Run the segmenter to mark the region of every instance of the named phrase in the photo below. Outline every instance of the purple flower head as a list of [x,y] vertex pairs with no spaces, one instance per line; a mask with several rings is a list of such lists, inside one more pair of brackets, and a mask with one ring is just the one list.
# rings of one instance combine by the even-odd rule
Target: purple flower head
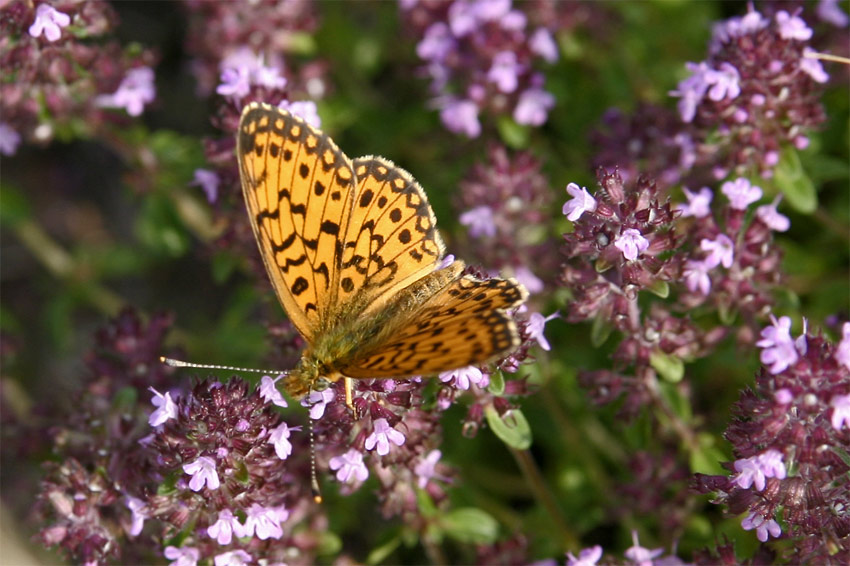
[[99,106],[110,108],[124,108],[130,116],[139,116],[142,112],[145,105],[153,101],[155,97],[154,72],[148,67],[140,67],[129,70],[116,91],[111,94],[98,96],[96,100]]
[[218,513],[217,521],[208,527],[206,531],[209,536],[217,541],[221,545],[227,545],[231,543],[234,534],[238,537],[247,536],[244,527],[230,509],[225,509]]
[[732,181],[727,181],[722,185],[721,190],[729,199],[731,207],[738,210],[745,210],[751,204],[758,201],[762,196],[762,191],[760,187],[752,185],[748,179],[742,177]]
[[632,531],[633,545],[625,551],[624,556],[636,566],[653,566],[653,560],[663,553],[663,549],[660,548],[651,550],[640,546],[638,538],[637,531]]
[[199,168],[195,170],[193,180],[189,185],[200,186],[203,190],[209,203],[212,204],[216,202],[218,194],[218,189],[220,182],[219,176],[215,171]]
[[193,547],[181,547],[167,546],[164,551],[164,555],[167,559],[172,560],[170,566],[196,566],[200,558],[200,553],[198,549]]
[[842,28],[847,27],[850,22],[850,18],[840,9],[839,0],[820,0],[817,7],[816,12],[818,16],[822,21],[827,22],[836,27]]
[[519,80],[519,76],[523,71],[523,66],[517,60],[517,55],[512,51],[503,51],[496,54],[493,58],[492,65],[487,74],[487,80],[496,85],[499,91],[506,93],[513,93],[517,88]]
[[248,552],[238,549],[216,555],[214,558],[214,566],[247,566],[254,561],[252,556]]
[[150,414],[148,421],[151,426],[156,427],[161,425],[171,419],[177,417],[177,407],[171,397],[169,391],[162,395],[152,387],[148,389],[155,394],[151,401],[157,409]]
[[766,485],[766,478],[773,477],[783,480],[786,476],[786,468],[783,461],[783,457],[782,453],[774,449],[770,449],[755,457],[736,460],[734,464],[734,468],[738,473],[733,480],[742,488],[747,489],[754,484],[758,491],[763,491]]
[[219,488],[220,482],[216,468],[216,463],[212,458],[205,456],[200,456],[195,461],[183,465],[184,472],[192,476],[189,486],[192,491],[200,491],[205,486],[211,490],[215,490]]
[[831,400],[830,405],[832,408],[831,424],[834,429],[839,431],[845,428],[850,429],[850,394],[846,395],[837,395]]
[[405,438],[403,434],[390,426],[385,418],[379,418],[373,422],[373,432],[365,439],[365,449],[370,450],[376,449],[379,455],[384,456],[389,453],[391,443],[401,447],[405,443]]
[[332,388],[329,387],[320,391],[311,391],[309,395],[301,401],[302,406],[310,408],[310,418],[314,420],[320,419],[323,415],[328,404],[335,398],[335,394]]
[[470,138],[475,138],[479,136],[481,132],[481,127],[478,117],[478,106],[471,100],[449,98],[442,106],[440,114],[441,120],[446,128],[451,132],[463,134]]
[[614,241],[613,245],[622,252],[624,257],[629,261],[634,261],[640,254],[648,249],[649,245],[649,241],[641,234],[639,230],[632,228],[627,228]]
[[763,349],[760,358],[763,364],[770,365],[769,371],[774,374],[780,373],[796,362],[799,358],[794,341],[790,334],[791,320],[788,316],[781,317],[778,321],[771,315],[773,324],[762,330],[761,334],[762,339],[755,344]]
[[481,205],[465,212],[460,215],[459,222],[463,225],[468,227],[470,236],[474,238],[487,237],[494,237],[497,231],[493,209],[489,206],[485,205]]
[[538,87],[532,87],[522,92],[513,113],[513,118],[518,124],[536,126],[542,125],[547,119],[549,110],[554,107],[555,101],[554,96]]
[[369,473],[363,460],[363,454],[354,448],[352,448],[342,455],[331,458],[329,462],[330,469],[337,471],[336,476],[337,480],[343,483],[349,483],[352,479],[356,482],[363,482],[368,478]]
[[584,212],[592,212],[596,210],[597,202],[584,187],[580,187],[575,183],[569,183],[566,188],[567,193],[573,198],[565,203],[562,211],[569,221],[574,222],[579,219]]
[[683,191],[688,200],[687,204],[679,204],[676,208],[682,212],[682,216],[692,216],[698,218],[702,218],[707,216],[711,213],[710,204],[713,198],[713,194],[710,188],[704,186],[696,194],[687,189],[689,188],[683,187]]
[[689,291],[694,292],[698,290],[704,295],[708,295],[711,288],[711,279],[708,274],[713,267],[709,265],[707,261],[687,260],[683,269],[683,275],[685,284]]
[[147,508],[145,502],[137,498],[128,495],[125,499],[127,508],[131,511],[131,525],[126,529],[129,536],[132,537],[138,536],[142,531],[145,520],[149,517]]
[[529,46],[532,52],[540,56],[546,61],[550,63],[554,63],[558,60],[559,54],[558,47],[550,31],[545,28],[538,28],[532,35],[529,41]]
[[759,206],[756,210],[756,215],[766,226],[772,230],[779,232],[787,231],[790,227],[790,219],[778,212],[777,208],[781,199],[781,195],[776,197],[771,204]]
[[824,69],[820,61],[813,56],[816,52],[812,49],[807,47],[803,49],[803,56],[800,60],[799,66],[801,70],[810,76],[816,83],[825,83],[829,80],[829,76]]
[[602,556],[603,550],[601,546],[597,545],[592,547],[586,548],[581,550],[577,559],[571,552],[566,555],[567,559],[566,566],[595,566]]
[[443,22],[435,22],[427,28],[422,39],[417,46],[417,55],[421,58],[427,61],[440,62],[444,60],[447,56],[456,47],[456,41],[452,36],[448,26]]
[[444,383],[454,380],[455,387],[460,390],[468,390],[472,383],[479,387],[486,387],[489,383],[489,375],[483,372],[476,366],[468,366],[466,367],[452,370],[439,374],[439,379]]
[[703,76],[707,86],[710,85],[708,92],[708,98],[714,101],[720,101],[726,99],[733,99],[737,98],[741,91],[739,83],[740,79],[740,75],[737,69],[732,65],[724,61],[720,66],[719,70],[713,70],[708,72]]
[[836,360],[847,369],[850,370],[850,322],[845,322],[842,326],[842,338],[836,349],[835,356]]
[[756,529],[757,537],[761,542],[766,542],[770,536],[778,538],[782,531],[778,523],[774,519],[766,520],[764,516],[751,512],[741,523],[743,530],[749,530]]
[[250,80],[250,74],[247,68],[243,67],[234,68],[229,67],[222,70],[220,78],[221,82],[216,88],[216,93],[222,96],[229,97],[237,101],[249,94],[251,85]]
[[425,489],[429,481],[433,479],[441,479],[436,472],[436,466],[442,455],[441,451],[435,449],[428,453],[426,457],[419,461],[415,467],[414,472],[417,477],[417,484],[420,489]]
[[70,24],[71,20],[70,16],[57,10],[48,4],[44,3],[37,6],[35,20],[29,28],[29,33],[32,37],[37,38],[43,34],[48,41],[54,42],[60,39],[61,35],[61,28],[66,27]]
[[8,156],[14,155],[21,141],[21,136],[10,126],[4,122],[0,122],[0,154]]
[[263,376],[260,383],[259,390],[261,398],[268,403],[271,403],[280,407],[287,407],[288,405],[286,401],[277,387],[275,383],[286,376],[282,374],[273,380],[270,376]]
[[295,101],[291,102],[287,100],[283,100],[277,105],[281,108],[287,110],[293,114],[302,118],[306,122],[316,128],[321,128],[322,121],[318,113],[318,109],[314,101]]
[[289,440],[291,430],[285,421],[272,430],[268,441],[273,444],[277,455],[282,460],[287,459],[292,452],[292,445]]
[[732,266],[734,259],[734,243],[729,237],[724,234],[719,234],[715,240],[703,239],[700,243],[700,248],[710,254],[704,260],[707,268],[711,269],[721,264],[727,269]]
[[246,510],[246,518],[244,526],[244,536],[255,536],[261,540],[274,539],[280,539],[283,534],[281,523],[287,520],[289,516],[289,512],[282,506],[278,507],[267,507],[254,503],[250,508]]
[[790,15],[786,10],[781,10],[776,13],[775,18],[779,28],[779,34],[784,39],[803,41],[808,41],[812,36],[813,32],[800,17]]

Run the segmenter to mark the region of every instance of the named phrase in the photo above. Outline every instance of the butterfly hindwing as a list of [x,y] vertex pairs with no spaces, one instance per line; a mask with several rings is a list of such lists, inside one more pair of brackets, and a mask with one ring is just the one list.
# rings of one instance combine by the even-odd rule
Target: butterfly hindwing
[[341,239],[347,230],[355,188],[355,177],[351,161],[328,136],[286,111],[264,104],[252,103],[244,109],[240,123],[237,146],[243,190],[252,226],[273,287],[288,316],[301,334],[311,343],[336,304],[339,285],[339,267],[342,251]]
[[518,345],[519,341],[516,324],[506,311],[519,305],[527,296],[527,292],[522,285],[512,279],[496,279],[480,280],[468,275],[453,281],[423,303],[395,333],[392,338],[341,369],[344,375],[355,378],[396,378],[431,374],[490,362],[508,353]]

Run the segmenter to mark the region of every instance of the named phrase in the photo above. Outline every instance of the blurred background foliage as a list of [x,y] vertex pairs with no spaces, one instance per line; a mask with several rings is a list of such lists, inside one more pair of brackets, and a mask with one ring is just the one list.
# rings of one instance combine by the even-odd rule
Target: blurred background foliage
[[[70,396],[84,370],[82,354],[92,347],[93,332],[128,304],[145,313],[165,311],[175,314],[169,343],[185,349],[187,359],[209,363],[256,366],[269,348],[265,327],[256,320],[257,305],[275,298],[259,294],[241,257],[224,247],[211,245],[221,230],[199,187],[190,185],[195,169],[206,166],[200,138],[217,134],[208,121],[215,108],[214,97],[198,98],[184,48],[185,14],[177,3],[117,2],[119,41],[155,47],[157,99],[131,127],[114,132],[114,139],[83,139],[69,132],[44,147],[23,145],[14,157],[3,157],[0,200],[2,285],[0,328],[4,340],[3,379],[7,406],[24,415],[35,398]],[[304,39],[295,58],[328,60],[329,95],[318,103],[325,129],[349,155],[384,155],[411,172],[426,189],[451,253],[465,232],[451,203],[461,178],[475,162],[485,159],[489,139],[530,151],[542,161],[556,204],[551,212],[554,225],[565,232],[568,224],[560,214],[566,183],[595,184],[588,135],[610,106],[632,111],[640,101],[674,106],[668,93],[685,74],[684,62],[703,59],[713,21],[746,11],[745,2],[648,1],[609,4],[615,15],[603,37],[585,37],[580,29],[561,40],[561,59],[546,70],[547,88],[557,100],[544,127],[532,129],[512,124],[486,129],[480,138],[468,141],[443,129],[437,112],[429,109],[426,80],[418,78],[415,42],[399,22],[399,7],[393,2],[318,2],[319,29]],[[556,319],[545,328],[552,352],[537,351],[538,364],[522,369],[534,381],[549,384],[546,392],[521,401],[534,436],[531,452],[558,507],[555,520],[522,479],[522,461],[486,429],[471,441],[461,434],[462,407],[446,413],[444,458],[460,470],[460,483],[451,493],[454,508],[477,507],[495,518],[502,535],[520,530],[530,536],[534,557],[556,556],[579,541],[601,543],[608,549],[629,547],[631,529],[639,529],[649,548],[668,543],[656,517],[621,509],[615,518],[610,512],[617,484],[629,481],[627,459],[636,450],[656,450],[646,417],[627,424],[616,418],[616,406],[593,407],[575,381],[576,369],[608,367],[610,347],[590,347],[588,324],[570,325]],[[817,208],[810,214],[790,211],[791,230],[778,236],[788,287],[778,301],[779,311],[818,326],[829,316],[848,317],[848,96],[839,87],[826,95],[828,121],[809,149],[800,153],[802,167],[817,189]],[[749,385],[759,364],[755,351],[740,352],[730,342],[709,358],[687,365],[687,378],[704,406],[682,409],[700,415],[705,452],[694,468],[719,474],[718,461],[731,459],[721,435],[740,389]],[[330,486],[326,506],[332,532],[342,533],[344,548],[351,556],[400,562],[422,561],[416,549],[385,548],[400,527],[377,518],[368,486],[353,497],[339,497]],[[701,498],[689,500],[691,518],[679,538],[679,556],[712,543],[723,532],[735,540],[742,555],[755,539]],[[9,491],[38,477],[37,457],[28,462],[4,462],[4,503],[18,514],[31,503],[31,491]],[[562,307],[565,297],[558,295],[534,308],[546,314]],[[566,531],[573,540],[557,540]]]

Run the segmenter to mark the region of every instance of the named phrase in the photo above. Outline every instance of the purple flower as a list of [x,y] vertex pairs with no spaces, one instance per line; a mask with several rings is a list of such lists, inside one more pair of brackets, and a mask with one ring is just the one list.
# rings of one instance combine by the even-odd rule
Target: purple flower
[[455,387],[460,390],[469,390],[471,383],[481,387],[486,387],[489,383],[489,375],[482,372],[477,366],[468,366],[466,367],[452,370],[439,374],[439,379],[443,382],[448,382],[454,379]]
[[216,89],[216,93],[222,96],[230,97],[237,101],[247,95],[250,91],[250,75],[248,69],[241,67],[235,68],[230,67],[223,69],[220,76],[221,82]]
[[714,101],[718,101],[726,99],[734,99],[739,95],[741,91],[739,83],[740,79],[740,75],[737,69],[732,65],[726,62],[722,62],[719,70],[711,71],[705,75],[705,82],[712,86],[708,91],[708,98]]
[[832,24],[837,27],[847,27],[848,23],[850,23],[850,18],[840,9],[839,0],[820,0],[816,9],[816,13],[821,20]]
[[495,236],[497,231],[492,207],[485,205],[480,205],[461,214],[458,221],[463,225],[468,227],[470,236],[475,238]]
[[761,188],[757,186],[751,185],[750,181],[745,178],[739,178],[733,181],[727,181],[722,185],[721,190],[729,199],[731,207],[738,210],[745,210],[751,204],[759,200],[763,194]]
[[475,138],[479,136],[481,132],[481,127],[478,117],[478,107],[472,100],[464,99],[454,99],[452,98],[443,104],[440,114],[441,120],[446,128],[453,133],[460,133],[465,135],[470,138]]
[[685,284],[689,291],[695,292],[698,288],[703,295],[708,295],[711,288],[711,280],[708,273],[713,267],[708,265],[706,261],[687,260],[683,269],[683,275],[685,280]]
[[532,52],[540,56],[549,63],[553,63],[558,60],[559,52],[558,47],[549,30],[545,28],[538,28],[532,35],[529,40],[529,47]]
[[206,529],[207,534],[221,545],[226,545],[231,544],[233,533],[238,537],[246,536],[245,528],[233,514],[230,509],[225,509],[219,512],[217,521]]
[[708,270],[721,264],[727,269],[732,266],[734,258],[734,244],[732,240],[724,234],[719,234],[715,240],[702,239],[700,245],[701,249],[709,253],[704,261]]
[[556,312],[546,317],[539,313],[535,312],[529,316],[527,327],[527,331],[529,334],[529,338],[537,341],[541,348],[547,351],[551,350],[551,347],[544,335],[545,324],[552,319],[559,317],[559,313]]
[[172,400],[169,391],[162,395],[152,387],[148,389],[155,394],[151,401],[154,406],[159,407],[149,415],[148,421],[151,426],[156,427],[161,425],[169,420],[178,416],[176,403]]
[[285,422],[280,425],[271,431],[268,442],[273,444],[277,455],[281,460],[285,460],[292,452],[292,445],[289,440],[291,430]]
[[417,55],[421,58],[427,61],[439,62],[443,61],[446,57],[456,46],[456,42],[451,35],[449,28],[444,22],[437,22],[430,25],[426,30],[423,38],[416,47]]
[[835,355],[836,360],[850,371],[850,322],[845,322],[842,327],[842,338],[836,348]]
[[[535,294],[541,292],[544,288],[544,282],[538,277],[525,265],[520,265],[515,267],[514,268],[514,276],[526,289],[531,294]],[[493,276],[498,278],[498,273],[494,273]]]
[[708,88],[709,84],[705,78],[710,69],[704,61],[697,64],[688,62],[685,67],[691,72],[691,76],[684,79],[677,85],[677,89],[668,93],[672,96],[679,97],[678,109],[681,117],[684,122],[690,122],[694,119],[696,112],[696,108],[704,96]]
[[624,556],[631,561],[637,566],[652,566],[654,559],[662,554],[663,550],[661,548],[650,550],[639,545],[637,531],[632,531],[633,545],[625,551]]
[[370,450],[376,449],[379,455],[384,456],[389,453],[391,442],[397,446],[401,446],[405,443],[405,438],[403,434],[390,426],[385,418],[379,418],[373,422],[373,432],[365,439],[365,449]]
[[206,485],[209,490],[216,490],[220,485],[220,481],[216,469],[216,463],[212,458],[205,456],[201,456],[191,463],[182,465],[184,472],[192,476],[189,486],[192,491],[199,491]]
[[517,89],[519,75],[523,70],[523,66],[517,62],[516,52],[510,51],[502,51],[494,55],[492,65],[487,74],[487,81],[495,83],[499,91],[506,93],[512,93]]
[[794,397],[793,392],[787,388],[783,388],[776,391],[774,395],[774,398],[777,403],[784,406],[789,404],[793,401]]
[[819,83],[824,83],[829,80],[829,76],[824,69],[820,61],[814,57],[815,51],[808,47],[803,48],[803,55],[799,65],[801,70],[808,74],[812,79]]
[[840,431],[843,427],[850,428],[850,395],[837,395],[831,399],[830,405],[833,409],[831,420],[833,428]]
[[470,33],[484,23],[490,21],[502,20],[511,13],[511,0],[474,0],[465,2],[453,2],[448,13],[450,27],[456,37],[461,37]]
[[597,545],[592,547],[586,548],[581,550],[578,558],[570,553],[566,554],[567,559],[566,566],[595,566],[602,556],[603,550],[601,546]]
[[777,208],[782,196],[777,196],[771,204],[759,206],[756,210],[756,214],[761,221],[772,230],[780,232],[788,231],[790,224],[790,219],[779,213]]
[[29,28],[29,33],[32,37],[37,38],[43,33],[46,39],[51,42],[57,41],[61,36],[61,28],[66,27],[70,24],[71,20],[70,16],[57,10],[44,2],[37,7],[35,20]]
[[282,374],[273,380],[270,376],[263,376],[260,383],[259,390],[261,398],[266,402],[281,407],[287,407],[288,405],[276,385],[277,381],[286,376]]
[[214,556],[214,566],[246,566],[252,562],[253,562],[253,558],[250,554],[243,550],[233,550]]
[[813,35],[812,31],[800,17],[796,16],[791,16],[786,10],[781,10],[776,13],[775,18],[778,25],[780,38],[801,41],[808,41]]
[[321,128],[321,119],[318,113],[318,109],[314,101],[297,101],[291,102],[287,100],[283,100],[277,106],[286,110],[299,117],[312,126],[316,128]]
[[128,495],[125,499],[127,507],[131,512],[131,524],[127,531],[130,537],[134,537],[140,534],[143,528],[144,522],[148,517],[147,508],[145,502],[137,498]]
[[429,454],[415,466],[414,471],[417,477],[417,484],[420,489],[424,489],[429,481],[435,478],[439,478],[436,473],[435,468],[441,457],[441,451],[435,449],[428,453]]
[[584,212],[592,212],[596,210],[597,202],[588,192],[585,187],[580,187],[575,183],[569,183],[566,188],[567,193],[574,198],[564,204],[562,211],[569,221],[576,222]]
[[287,520],[289,516],[289,512],[282,506],[278,507],[265,507],[255,503],[246,511],[246,520],[244,526],[245,536],[251,536],[256,535],[260,540],[275,539],[281,538],[283,534],[281,523]]
[[777,321],[771,314],[772,325],[762,330],[761,334],[762,339],[755,344],[759,347],[764,348],[760,357],[762,363],[770,366],[769,371],[774,374],[780,373],[796,362],[799,357],[793,340],[790,335],[791,319],[787,316],[782,317]]
[[172,546],[167,546],[164,551],[164,556],[174,562],[171,562],[170,566],[196,566],[200,558],[200,553],[198,549],[191,547],[184,547],[180,548]]
[[688,200],[687,204],[679,204],[676,208],[682,212],[682,216],[686,217],[691,216],[698,218],[707,217],[710,213],[710,204],[713,198],[713,192],[707,187],[701,188],[698,193],[694,193],[683,186],[683,191]]
[[783,457],[782,453],[774,449],[770,449],[755,457],[736,460],[734,466],[735,470],[739,472],[734,480],[742,489],[747,489],[754,484],[758,491],[763,491],[766,485],[766,478],[773,477],[783,480],[786,476],[786,468],[783,461]]
[[130,116],[139,116],[142,112],[145,105],[153,101],[155,97],[154,75],[153,70],[147,67],[140,67],[129,70],[116,91],[111,94],[98,96],[96,100],[99,106],[113,108],[124,108]]
[[14,155],[21,141],[21,136],[10,126],[4,122],[0,122],[0,154],[8,156]]
[[343,483],[347,483],[353,478],[358,482],[364,481],[368,478],[369,474],[363,460],[363,454],[351,447],[345,454],[331,458],[329,462],[329,467],[333,470],[337,471],[336,476],[337,480]]
[[762,542],[766,542],[770,536],[778,538],[781,533],[781,528],[775,520],[771,519],[766,521],[762,515],[751,512],[741,523],[743,530],[751,530],[755,528],[757,532],[757,538]]
[[220,180],[217,173],[211,170],[199,168],[195,170],[193,180],[189,185],[200,186],[203,190],[209,203],[211,204],[215,203],[217,199]]
[[633,262],[639,254],[649,248],[649,241],[641,234],[638,229],[630,228],[623,231],[614,241],[614,246],[621,251],[626,259]]
[[310,418],[314,420],[320,419],[324,414],[327,404],[331,402],[335,397],[334,391],[329,387],[320,391],[311,391],[309,395],[301,401],[301,405],[310,409]]
[[522,92],[513,113],[513,118],[518,124],[534,126],[540,126],[545,122],[548,116],[548,111],[554,106],[555,102],[554,96],[538,87],[532,87]]

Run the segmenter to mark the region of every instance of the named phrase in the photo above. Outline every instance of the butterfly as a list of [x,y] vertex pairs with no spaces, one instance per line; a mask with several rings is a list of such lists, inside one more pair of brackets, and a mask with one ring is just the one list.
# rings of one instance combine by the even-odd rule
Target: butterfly
[[307,344],[297,367],[289,372],[282,384],[287,393],[296,398],[345,378],[346,404],[352,408],[351,379],[387,378],[398,379],[433,374],[494,361],[516,348],[520,342],[516,324],[507,311],[521,305],[529,293],[515,279],[480,279],[464,273],[464,262],[444,260],[445,246],[436,228],[436,219],[423,190],[408,172],[381,157],[348,158],[327,135],[290,112],[264,103],[251,103],[243,109],[237,135],[237,153],[242,187],[251,225],[272,286],[289,319]]

